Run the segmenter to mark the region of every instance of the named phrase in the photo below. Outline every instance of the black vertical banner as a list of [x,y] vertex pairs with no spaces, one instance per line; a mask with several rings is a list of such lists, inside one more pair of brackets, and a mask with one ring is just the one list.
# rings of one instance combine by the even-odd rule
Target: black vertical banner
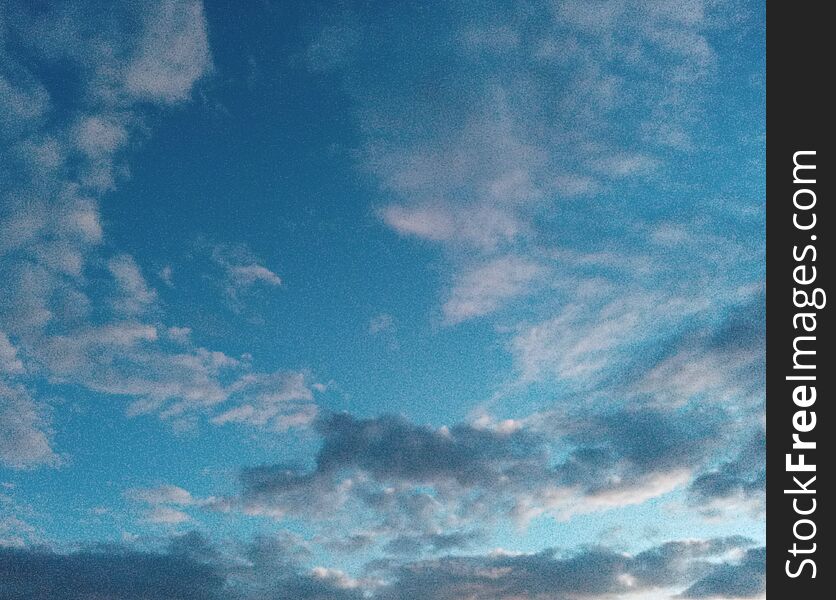
[[832,405],[836,368],[828,351],[834,335],[828,302],[835,268],[830,238],[836,224],[831,210],[833,168],[830,147],[830,116],[833,110],[833,36],[828,3],[774,1],[767,6],[767,503],[767,591],[772,599],[814,599],[834,598],[834,546],[836,539],[826,518],[833,509],[835,431]]

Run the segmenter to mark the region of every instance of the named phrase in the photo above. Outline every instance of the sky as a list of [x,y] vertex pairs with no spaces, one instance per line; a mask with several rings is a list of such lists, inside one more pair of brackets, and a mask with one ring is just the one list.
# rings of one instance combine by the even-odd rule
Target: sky
[[0,1],[0,599],[251,600],[570,600],[764,597],[764,4],[746,0],[569,0],[509,2],[321,2],[185,0],[38,2]]

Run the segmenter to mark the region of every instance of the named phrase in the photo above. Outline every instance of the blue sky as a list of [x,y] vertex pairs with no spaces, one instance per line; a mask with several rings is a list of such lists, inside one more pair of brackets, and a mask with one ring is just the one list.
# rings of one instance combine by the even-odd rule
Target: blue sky
[[60,588],[67,598],[87,598],[102,572],[128,573],[108,580],[113,598],[403,598],[508,600],[522,598],[755,598],[763,596],[764,6],[744,0],[338,3],[176,1],[33,3],[0,0],[0,430],[0,580],[0,596],[18,599]]

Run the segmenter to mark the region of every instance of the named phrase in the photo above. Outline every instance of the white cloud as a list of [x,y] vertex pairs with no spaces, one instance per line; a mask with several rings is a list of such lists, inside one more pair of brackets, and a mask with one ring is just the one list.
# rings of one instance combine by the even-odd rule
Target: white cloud
[[598,34],[613,29],[619,23],[618,19],[624,13],[626,8],[623,2],[608,2],[597,0],[586,1],[582,0],[569,0],[555,4],[558,22],[566,23],[578,31],[589,34]]
[[648,371],[633,385],[631,391],[637,394],[648,394],[656,402],[671,406],[680,405],[699,398],[704,402],[752,404],[761,400],[762,389],[757,379],[753,382],[750,375],[763,359],[763,346],[756,345],[750,348],[716,349],[700,347],[695,343],[693,347],[681,350],[663,360]]
[[98,211],[93,202],[88,200],[87,201],[81,200],[72,209],[67,218],[67,223],[70,228],[82,234],[86,240],[92,243],[98,243],[102,237],[102,228]]
[[232,246],[219,244],[211,248],[211,259],[222,271],[222,283],[225,292],[235,309],[240,302],[242,295],[255,286],[260,285],[272,287],[278,287],[282,285],[282,280],[277,274],[262,264],[246,245],[242,244]]
[[454,285],[449,297],[443,306],[445,321],[449,324],[454,324],[491,313],[502,307],[507,302],[530,291],[537,278],[545,273],[544,268],[534,262],[515,256],[505,256],[477,266],[460,275]]
[[[501,9],[482,21],[475,14],[456,22],[455,29],[418,42],[397,27],[369,32],[357,41],[350,64],[334,63],[334,70],[346,65],[344,87],[354,99],[364,141],[362,166],[376,177],[387,200],[377,212],[383,224],[399,234],[433,243],[443,250],[460,290],[446,296],[442,310],[450,323],[490,313],[525,291],[526,269],[517,274],[521,282],[490,292],[466,294],[466,287],[476,288],[468,273],[474,264],[488,263],[508,254],[533,263],[566,209],[575,211],[579,200],[613,193],[634,180],[660,172],[672,150],[693,151],[689,133],[696,128],[705,95],[701,85],[714,55],[706,33],[712,26],[711,11],[723,12],[724,7],[696,0],[678,3],[675,10],[664,3],[653,2],[633,7],[623,2],[595,2],[534,3],[528,10],[544,23],[536,33],[519,26],[518,15]],[[412,59],[428,43],[449,49],[416,65]],[[376,59],[383,52],[391,59],[383,70]],[[590,210],[597,211],[601,203],[592,203]]]
[[23,387],[12,386],[0,381],[0,463],[12,468],[21,469],[30,468],[42,465],[55,465],[60,462],[59,457],[53,452],[50,442],[50,432],[44,417],[38,407]]
[[154,302],[156,295],[154,291],[149,288],[135,260],[130,255],[122,255],[111,258],[108,262],[108,269],[118,285],[120,292],[114,303],[117,310],[125,315],[137,315],[142,313]]
[[39,119],[50,109],[49,95],[44,87],[35,81],[29,80],[11,82],[4,74],[0,73],[0,123],[17,131],[24,123],[30,123]]
[[500,245],[514,241],[523,231],[525,226],[518,221],[513,212],[488,206],[478,205],[453,211],[443,206],[426,206],[406,207],[394,205],[383,208],[381,212],[383,220],[400,234],[411,236],[434,242],[462,243],[488,252]]
[[145,519],[148,523],[167,525],[176,525],[191,521],[191,517],[186,513],[180,510],[166,506],[157,506],[150,510],[146,515]]
[[62,143],[49,135],[42,138],[33,137],[20,142],[17,147],[21,159],[28,162],[45,171],[51,171],[59,168],[65,163],[66,155],[66,149]]
[[317,580],[323,581],[338,589],[344,590],[361,589],[370,582],[356,579],[349,576],[341,570],[319,566],[311,569],[311,576]]
[[282,283],[280,277],[264,266],[255,264],[247,265],[235,265],[229,267],[229,272],[234,282],[243,286],[248,286],[258,282],[263,282],[269,285],[278,286]]
[[453,217],[443,208],[422,207],[408,208],[401,206],[386,206],[382,212],[382,218],[390,226],[401,234],[410,235],[435,241],[450,240],[455,232],[455,227],[453,223]]
[[166,484],[153,488],[137,488],[126,491],[125,496],[132,500],[153,505],[169,504],[179,506],[187,506],[194,503],[194,499],[188,491],[180,487],[170,484]]
[[0,548],[22,548],[35,542],[40,541],[37,529],[29,523],[18,517],[11,515],[0,517]]
[[59,335],[48,337],[32,350],[51,381],[73,383],[101,393],[128,397],[134,399],[128,413],[135,414],[159,411],[167,405],[166,412],[160,414],[169,418],[205,409],[225,400],[228,395],[220,378],[223,370],[238,367],[238,361],[220,352],[190,346],[178,352],[168,351],[158,343],[158,332],[154,326],[128,321],[96,327],[86,327],[67,335]]
[[200,507],[215,502],[213,498],[204,499],[196,498],[187,490],[178,486],[170,484],[164,484],[156,487],[146,488],[134,488],[126,490],[123,495],[126,499],[147,506],[142,512],[144,522],[163,525],[176,525],[191,521],[192,517],[183,509],[187,507]]
[[229,389],[234,406],[214,416],[212,422],[218,425],[236,423],[282,431],[290,428],[311,425],[319,412],[314,400],[313,390],[315,385],[308,384],[305,373],[280,372],[268,375],[258,374],[248,374],[237,380]]
[[125,73],[125,84],[127,91],[139,99],[171,103],[187,100],[194,84],[213,67],[208,43],[207,28],[202,1],[163,0],[155,11],[149,11],[143,34],[134,56]]
[[97,115],[86,117],[77,122],[72,131],[72,136],[77,147],[89,157],[98,158],[105,156],[110,156],[124,146],[128,139],[128,133],[123,124],[112,118]]
[[[195,84],[213,69],[202,2],[164,0],[157,2],[113,5],[112,18],[95,21],[83,10],[49,7],[35,19],[24,9],[0,21],[0,37],[8,35],[32,41],[25,47],[33,56],[19,56],[7,48],[0,51],[0,160],[20,175],[0,182],[0,206],[4,214],[0,227],[0,278],[9,283],[0,290],[0,363],[7,375],[42,377],[49,383],[67,383],[133,401],[132,412],[154,412],[175,422],[190,419],[229,398],[224,370],[237,369],[234,380],[246,371],[238,361],[220,352],[191,345],[186,328],[168,328],[163,322],[145,323],[139,317],[160,316],[155,292],[145,280],[135,258],[125,253],[107,257],[99,205],[103,192],[112,188],[129,173],[123,155],[143,123],[146,104],[173,105],[188,99]],[[2,461],[18,467],[57,463],[43,416],[45,408],[19,385],[3,383],[2,414]],[[48,80],[41,81],[28,67],[35,62],[60,65],[77,81],[79,92],[69,99],[73,104],[59,113],[52,113]],[[278,276],[253,262],[231,263],[230,280],[245,286],[259,282],[277,286]],[[109,286],[98,277],[86,277],[88,265],[105,265],[115,285]],[[178,351],[170,350],[170,341],[177,341]],[[170,270],[161,276],[170,283]]]

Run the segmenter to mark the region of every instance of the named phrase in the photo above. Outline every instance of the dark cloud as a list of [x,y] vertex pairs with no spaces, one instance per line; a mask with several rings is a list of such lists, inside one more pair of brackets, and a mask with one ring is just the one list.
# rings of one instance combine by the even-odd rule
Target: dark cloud
[[12,549],[0,549],[0,598],[7,600],[27,600],[40,599],[61,600],[94,600],[104,598],[117,598],[121,600],[210,600],[223,598],[224,578],[216,566],[197,561],[188,556],[174,552],[164,554],[113,548],[60,554],[48,550]]
[[390,554],[416,555],[426,551],[447,551],[469,547],[481,537],[478,532],[456,532],[454,533],[441,533],[417,535],[401,535],[392,539],[384,546],[384,550]]
[[375,419],[359,420],[347,414],[337,414],[321,421],[318,428],[326,440],[316,459],[319,472],[332,473],[349,468],[359,468],[381,480],[433,483],[442,480],[454,481],[466,487],[510,476],[508,466],[519,467],[526,463],[536,468],[542,461],[545,453],[542,441],[521,430],[507,434],[460,424],[450,429],[435,430],[412,424],[398,417],[384,416]]
[[295,574],[277,578],[241,596],[241,600],[360,600],[365,597],[361,589],[350,587],[353,583],[346,583],[337,575],[331,575],[324,573],[318,576]]
[[[443,489],[459,497],[468,490],[481,489],[501,490],[538,476],[548,477],[548,450],[542,438],[521,430],[505,433],[466,425],[437,429],[413,424],[399,417],[386,416],[370,419],[357,419],[347,414],[325,416],[315,426],[324,439],[314,467],[308,471],[284,465],[271,465],[245,469],[240,476],[243,487],[242,500],[246,510],[258,513],[332,512],[349,495],[360,500],[367,506],[385,513],[391,509],[410,516],[413,523],[424,519],[441,499],[417,488]],[[379,484],[395,485],[397,490],[381,489]]]
[[732,459],[723,463],[717,468],[702,474],[693,481],[689,489],[690,501],[692,505],[700,507],[704,513],[715,514],[722,510],[724,504],[739,502],[750,503],[754,508],[763,509],[763,496],[765,489],[765,430],[759,429]]
[[357,518],[355,502],[367,508],[392,537],[390,549],[444,549],[419,537],[450,529],[443,516],[471,520],[502,514],[523,518],[564,507],[543,500],[558,489],[566,501],[592,499],[609,506],[634,503],[684,485],[716,450],[727,417],[719,408],[660,410],[640,406],[601,414],[554,417],[538,424],[537,432],[521,427],[499,430],[461,424],[448,428],[431,429],[390,415],[361,420],[347,414],[324,416],[315,426],[324,439],[312,470],[280,465],[269,465],[245,469],[241,475],[243,491],[238,501],[245,512],[275,516],[315,514],[330,519],[343,508]]
[[[511,555],[498,553],[472,556],[451,556],[415,562],[377,561],[366,565],[366,572],[376,574],[370,579],[355,579],[335,569],[301,567],[312,558],[301,540],[288,534],[257,537],[247,545],[216,546],[195,532],[173,539],[165,551],[143,551],[120,546],[100,546],[71,553],[60,553],[46,548],[0,549],[0,597],[4,600],[100,600],[105,598],[123,600],[359,600],[366,597],[378,600],[459,600],[472,597],[481,600],[533,600],[598,599],[621,593],[634,593],[658,589],[683,590],[681,598],[747,598],[763,593],[763,549],[748,549],[750,541],[737,537],[669,542],[637,554],[628,554],[603,547],[582,548],[572,554],[548,550],[535,554]],[[464,543],[462,539],[437,539],[431,542],[444,549]],[[742,560],[729,562],[723,557],[742,552]]]
[[707,574],[681,594],[681,598],[752,598],[762,596],[765,592],[766,583],[765,568],[765,561],[766,551],[763,547],[748,550],[740,564],[721,564],[716,566]]
[[199,534],[191,533],[174,539],[165,551],[143,551],[120,546],[100,546],[71,553],[60,553],[47,548],[10,549],[0,547],[0,599],[5,600],[280,600],[358,600],[363,596],[353,581],[338,572],[321,569],[305,570],[298,560],[304,555],[287,536],[257,538],[245,547],[240,557],[229,557]]
[[750,546],[751,541],[741,536],[724,537],[705,540],[671,541],[646,550],[636,555],[631,574],[638,580],[651,587],[673,586],[685,580],[693,580],[702,576],[714,566],[704,561],[705,558],[718,556]]
[[566,483],[579,484],[592,492],[610,487],[615,475],[620,479],[638,480],[649,473],[673,470],[699,463],[713,447],[721,427],[722,415],[719,411],[709,410],[696,414],[691,411],[665,411],[653,409],[635,410],[628,409],[590,418],[575,425],[568,436],[576,448],[560,470]]
[[571,555],[559,556],[553,550],[531,555],[508,555],[451,557],[408,564],[396,569],[396,580],[374,597],[386,600],[403,600],[417,598],[428,600],[459,600],[463,598],[478,598],[482,600],[509,600],[513,599],[564,600],[568,598],[601,598],[620,593],[636,593],[657,589],[682,587],[702,577],[709,578],[725,568],[738,568],[726,563],[713,564],[707,561],[748,544],[743,538],[726,538],[704,541],[672,542],[635,555],[624,554],[605,548],[589,548]]

